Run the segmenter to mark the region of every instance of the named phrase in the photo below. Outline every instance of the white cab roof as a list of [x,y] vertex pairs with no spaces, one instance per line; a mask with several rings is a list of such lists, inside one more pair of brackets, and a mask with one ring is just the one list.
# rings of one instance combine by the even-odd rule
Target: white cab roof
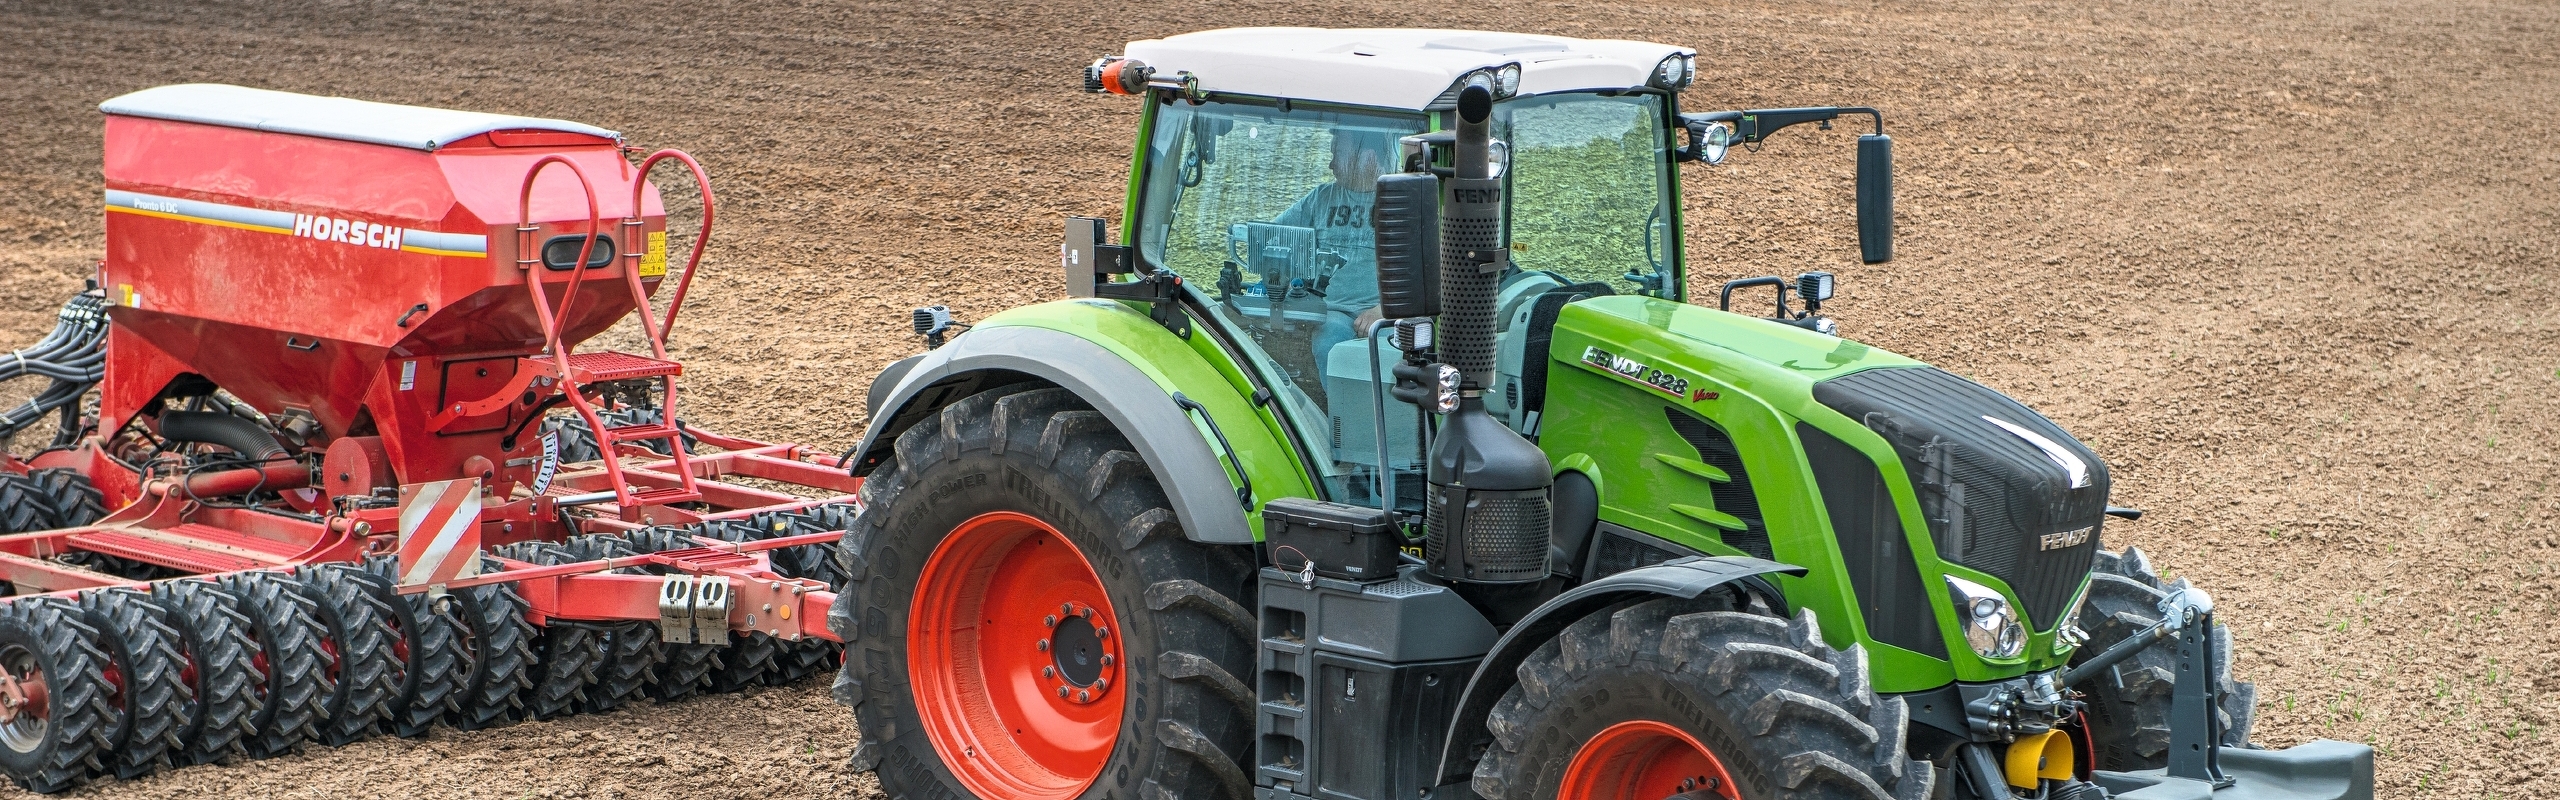
[[113,98],[99,106],[105,113],[328,138],[430,151],[459,140],[497,130],[535,130],[568,132],[618,139],[618,132],[568,121],[400,105],[215,84],[181,84],[148,89]]
[[1156,69],[1161,77],[1189,71],[1206,91],[1408,109],[1426,109],[1468,71],[1516,62],[1523,66],[1519,95],[1587,89],[1642,87],[1661,61],[1673,53],[1694,54],[1689,48],[1624,40],[1594,40],[1540,35],[1453,30],[1406,29],[1233,28],[1128,43],[1126,54]]

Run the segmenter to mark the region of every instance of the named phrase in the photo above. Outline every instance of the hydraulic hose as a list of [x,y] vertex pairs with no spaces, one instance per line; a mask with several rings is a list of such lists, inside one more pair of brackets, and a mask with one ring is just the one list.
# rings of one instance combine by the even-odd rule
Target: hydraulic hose
[[159,415],[159,434],[170,441],[212,444],[229,449],[252,461],[267,461],[286,458],[289,453],[277,440],[258,424],[226,412],[199,412],[168,410]]
[[75,296],[59,311],[55,328],[34,345],[0,356],[0,382],[30,375],[50,379],[52,384],[24,403],[0,415],[0,441],[58,410],[65,411],[65,436],[57,436],[57,445],[71,434],[69,421],[81,397],[103,376],[104,339],[108,321],[104,311],[104,293],[90,289]]

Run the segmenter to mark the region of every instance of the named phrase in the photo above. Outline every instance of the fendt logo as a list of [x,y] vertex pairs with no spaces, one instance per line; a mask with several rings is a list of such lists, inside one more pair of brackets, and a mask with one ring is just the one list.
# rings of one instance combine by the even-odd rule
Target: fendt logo
[[[1629,358],[1616,355],[1595,346],[1587,346],[1582,360],[1586,364],[1634,380],[1654,389],[1676,397],[1689,397],[1690,380]],[[1713,393],[1701,393],[1700,400]]]
[[324,216],[296,214],[293,232],[295,236],[362,246],[397,250],[402,248],[402,241],[409,230],[401,227]]
[[2093,533],[2094,526],[2048,534],[2040,538],[2040,551],[2051,551],[2078,546],[2087,542]]

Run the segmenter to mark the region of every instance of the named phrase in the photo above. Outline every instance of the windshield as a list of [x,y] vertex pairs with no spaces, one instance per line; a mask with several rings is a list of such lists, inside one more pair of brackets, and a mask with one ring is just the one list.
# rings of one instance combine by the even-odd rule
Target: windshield
[[[1400,167],[1397,139],[1426,130],[1424,114],[1235,102],[1158,104],[1147,142],[1134,237],[1143,261],[1172,271],[1258,371],[1313,454],[1309,459],[1331,500],[1375,506],[1386,496],[1408,511],[1420,510],[1422,421],[1413,406],[1382,397],[1400,355],[1383,337],[1363,338],[1379,317],[1372,211],[1377,178]],[[1516,99],[1497,106],[1495,135],[1511,142],[1510,274],[1505,281],[1507,299],[1577,284],[1600,284],[1615,292],[1641,291],[1672,259],[1668,146],[1660,96],[1581,93]]]
[[[1387,443],[1390,469],[1414,469],[1418,463],[1417,417],[1409,404],[1376,401],[1371,369],[1391,370],[1398,355],[1381,337],[1373,351],[1356,333],[1378,318],[1376,266],[1370,215],[1378,176],[1397,169],[1397,139],[1424,130],[1424,116],[1295,106],[1286,113],[1273,106],[1214,102],[1159,106],[1150,138],[1137,238],[1142,259],[1183,276],[1185,285],[1256,362],[1310,447],[1332,456],[1311,458],[1332,499],[1377,506],[1378,433],[1372,423],[1384,412],[1395,435]],[[1420,483],[1395,492],[1419,498]]]
[[1670,145],[1659,96],[1632,94],[1610,97],[1588,93],[1526,97],[1496,106],[1494,136],[1508,142],[1512,152],[1509,228],[1513,264],[1521,270],[1553,272],[1567,283],[1603,283],[1623,292],[1642,289],[1627,278],[1668,272],[1671,190],[1667,169]]

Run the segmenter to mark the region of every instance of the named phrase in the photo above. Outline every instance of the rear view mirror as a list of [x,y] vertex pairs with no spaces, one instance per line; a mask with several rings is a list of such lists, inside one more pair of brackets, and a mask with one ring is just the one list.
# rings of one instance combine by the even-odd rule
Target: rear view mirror
[[1879,133],[1863,135],[1858,139],[1856,174],[1856,210],[1862,259],[1867,264],[1883,263],[1892,260],[1893,218],[1891,138]]
[[1379,177],[1372,217],[1382,318],[1390,320],[1438,316],[1439,312],[1438,200],[1440,192],[1438,177],[1427,173],[1401,173]]

